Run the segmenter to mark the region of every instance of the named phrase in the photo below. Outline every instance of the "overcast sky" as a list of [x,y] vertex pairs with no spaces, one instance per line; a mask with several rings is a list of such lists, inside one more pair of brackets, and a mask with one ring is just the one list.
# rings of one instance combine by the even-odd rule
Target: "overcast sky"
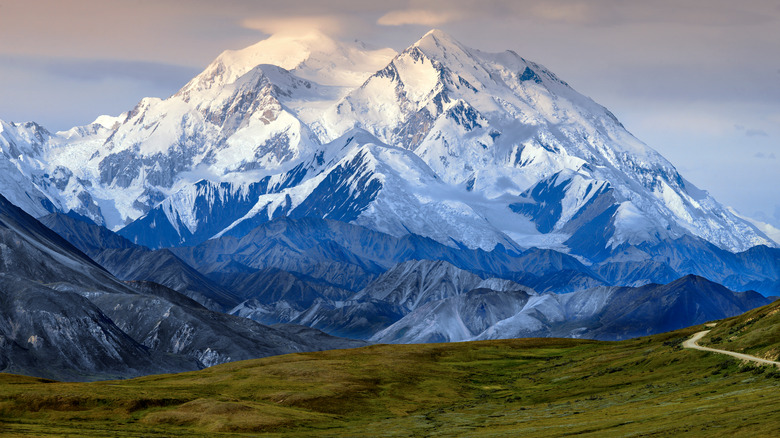
[[294,32],[316,27],[341,39],[357,39],[376,45],[404,49],[432,27],[444,29],[467,46],[489,51],[513,50],[527,58],[545,65],[576,89],[611,109],[631,132],[670,159],[687,179],[712,193],[719,200],[744,214],[780,226],[780,0],[515,0],[473,1],[257,0],[0,0],[0,119],[11,121],[36,121],[53,131],[88,123],[101,114],[118,114],[130,109],[143,96],[170,96],[223,50],[246,47],[276,32]]

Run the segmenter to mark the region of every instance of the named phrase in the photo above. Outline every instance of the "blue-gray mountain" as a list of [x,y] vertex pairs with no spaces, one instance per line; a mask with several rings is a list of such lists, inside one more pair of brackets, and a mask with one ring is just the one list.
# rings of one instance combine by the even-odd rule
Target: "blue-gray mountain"
[[458,341],[515,337],[573,337],[606,340],[618,340],[664,332],[740,314],[750,309],[767,304],[770,300],[753,291],[736,293],[700,277],[690,275],[665,285],[651,284],[636,288],[622,287],[600,287],[567,294],[538,294],[522,290],[498,291],[488,287],[476,288],[465,293],[426,303],[393,324],[373,335],[371,341],[406,343]]
[[241,301],[233,293],[217,285],[181,260],[168,250],[152,250],[135,244],[83,217],[55,213],[40,218],[41,223],[58,233],[116,277],[122,280],[154,282],[175,290],[193,299],[211,310],[224,311],[233,307]]
[[[362,343],[325,336],[300,337],[300,330],[293,327],[270,328],[250,320],[211,311],[176,291],[155,283],[121,282],[64,239],[0,196],[0,316],[0,371],[71,380],[90,380],[98,378],[121,378],[154,373],[192,370],[224,362],[292,352],[363,345]],[[93,231],[77,234],[85,247],[97,247],[101,241],[124,245],[111,231],[99,229],[96,225],[82,222],[79,228]]]
[[[645,254],[654,254],[656,261],[616,261],[641,250],[632,246],[611,260],[587,267],[569,255],[550,250],[531,249],[520,253],[497,248],[489,252],[465,248],[455,249],[427,238],[411,235],[398,238],[355,225],[324,219],[291,219],[284,217],[262,224],[241,238],[225,236],[191,247],[174,248],[181,266],[187,261],[235,298],[230,312],[265,324],[294,323],[314,327],[335,335],[366,339],[378,337],[378,333],[401,321],[418,321],[410,315],[423,305],[440,301],[481,307],[485,321],[452,339],[463,340],[480,335],[486,329],[520,313],[529,297],[559,300],[548,294],[575,292],[579,298],[570,302],[595,311],[626,295],[646,307],[656,305],[652,318],[638,321],[633,333],[654,333],[669,325],[668,317],[680,327],[698,320],[700,313],[670,315],[678,310],[666,306],[672,298],[658,295],[662,289],[652,285],[671,283],[691,271],[737,284],[742,291],[752,284],[772,283],[780,267],[780,250],[760,246],[736,255],[695,238],[644,248]],[[712,320],[767,302],[750,292],[748,300],[722,301],[727,289],[690,275],[681,283],[695,290],[714,291],[712,297],[703,292],[691,296]],[[80,240],[87,247],[100,246],[98,241],[89,242],[82,236],[98,236],[111,243],[104,228],[64,215],[50,215],[44,219],[66,237]],[[607,311],[598,324],[612,329],[603,333],[590,326],[576,332],[561,332],[570,324],[559,321],[562,327],[541,329],[537,334],[577,335],[611,339],[628,336],[610,321],[619,315]],[[137,270],[140,279],[159,278],[158,270]],[[98,257],[113,266],[124,266],[103,254],[120,254],[104,249]],[[480,300],[489,296],[503,304],[496,307]],[[171,254],[168,250],[153,251],[142,248],[136,250],[151,254]],[[462,320],[450,307],[443,315]],[[414,339],[444,340],[433,335]],[[634,285],[639,288],[619,288],[623,285]],[[692,260],[692,254],[699,254],[700,260]],[[423,315],[433,315],[427,307]],[[591,297],[593,304],[581,297]],[[572,319],[571,324],[585,324]]]

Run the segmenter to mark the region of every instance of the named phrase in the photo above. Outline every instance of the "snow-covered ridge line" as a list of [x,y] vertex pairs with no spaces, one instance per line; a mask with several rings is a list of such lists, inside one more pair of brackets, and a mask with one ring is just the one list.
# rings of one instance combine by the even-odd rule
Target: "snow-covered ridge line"
[[549,70],[510,51],[492,54],[469,48],[440,30],[432,30],[401,53],[339,42],[317,32],[298,37],[274,36],[242,50],[225,52],[169,99],[148,98],[118,117],[101,116],[89,125],[54,134],[34,124],[1,124],[0,138],[3,194],[33,214],[73,210],[122,233],[134,241],[155,247],[191,243],[226,234],[238,235],[273,217],[311,215],[356,223],[397,236],[412,232],[452,246],[491,249],[496,246],[553,248],[595,260],[622,246],[695,235],[732,251],[772,242],[761,230],[685,180],[667,159],[631,135],[610,111],[575,90]]

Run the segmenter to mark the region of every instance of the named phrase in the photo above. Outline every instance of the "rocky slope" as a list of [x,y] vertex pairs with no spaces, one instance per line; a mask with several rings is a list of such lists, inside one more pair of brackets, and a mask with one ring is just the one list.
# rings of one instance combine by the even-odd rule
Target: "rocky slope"
[[[187,371],[228,361],[301,351],[318,350],[332,346],[359,346],[363,343],[336,339],[323,334],[314,337],[298,336],[301,330],[294,327],[271,328],[247,319],[211,311],[176,291],[154,283],[123,283],[64,239],[0,196],[0,333],[0,371],[11,372],[68,380],[89,380],[103,378],[121,378],[153,373]],[[92,237],[102,236],[98,231]]]
[[570,337],[606,340],[618,340],[664,332],[740,314],[768,303],[768,299],[753,291],[738,293],[702,278],[690,275],[664,285],[651,284],[636,288],[624,287],[602,287],[566,294],[538,294],[523,292],[504,293],[486,288],[473,290],[468,293],[432,302],[418,309],[371,338],[375,342],[411,343],[535,337]]

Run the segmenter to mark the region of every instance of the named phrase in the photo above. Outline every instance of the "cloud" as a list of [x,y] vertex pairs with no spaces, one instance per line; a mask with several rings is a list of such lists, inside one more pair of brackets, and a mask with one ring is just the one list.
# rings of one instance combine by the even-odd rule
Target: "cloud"
[[389,12],[384,15],[377,20],[377,24],[385,26],[419,25],[430,26],[437,26],[457,20],[462,18],[462,14],[453,10],[447,11],[436,11],[421,9],[408,9],[406,10],[397,10]]
[[[39,61],[40,68],[32,65],[36,60],[30,60],[24,65],[8,65],[6,57],[0,57],[0,78],[14,84],[14,87],[0,87],[0,119],[18,121],[34,121],[41,124],[51,131],[64,130],[91,122],[100,114],[116,115],[133,108],[141,98],[148,96],[163,97],[170,96],[193,76],[184,69],[180,75],[165,69],[157,72],[149,71],[155,65],[148,63],[111,65],[111,61],[99,60],[85,60],[82,66],[61,62]],[[122,65],[129,68],[123,72],[119,71]],[[97,65],[97,70],[91,69]]]
[[700,26],[730,26],[736,24],[750,25],[771,22],[775,13],[767,6],[770,2],[758,2],[742,8],[730,4],[730,0],[690,0],[686,2],[675,0],[655,0],[651,2],[629,2],[622,0],[548,0],[541,2],[530,1],[522,2],[513,1],[516,11],[537,20],[567,25],[600,26],[611,26],[642,23],[695,25]]
[[770,135],[765,131],[760,129],[748,128],[744,126],[740,125],[734,125],[734,128],[738,131],[744,132],[747,137],[767,137]]
[[768,135],[765,131],[758,129],[746,129],[745,132],[746,136],[751,137],[768,137]]
[[343,34],[349,27],[345,25],[345,21],[343,17],[328,15],[319,15],[317,16],[297,16],[248,18],[241,21],[241,25],[245,28],[249,29],[258,30],[266,34],[273,35],[300,35],[315,30],[334,36]]
[[155,62],[112,59],[56,58],[51,57],[31,56],[0,55],[0,63],[8,67],[12,67],[18,70],[36,71],[42,74],[71,81],[77,81],[86,82],[112,80],[127,80],[152,83],[162,87],[182,86],[188,80],[199,72],[198,68],[173,64]]
[[[604,21],[604,14],[599,14],[594,5],[586,3],[571,3],[547,2],[536,6],[532,8],[532,13],[537,19],[541,19],[550,22],[554,22],[568,24],[591,24],[597,21]],[[610,10],[605,10],[601,12],[607,12]]]
[[[774,205],[774,213],[767,213],[766,210],[759,210],[754,212],[753,217],[758,220],[765,223],[774,225],[776,227],[780,227],[780,204]],[[771,206],[766,206],[771,209]]]
[[90,81],[112,79],[125,79],[149,82],[165,86],[181,86],[200,71],[196,68],[161,63],[117,60],[59,60],[48,63],[47,69],[51,74],[82,81]]
[[677,0],[655,0],[651,2],[629,2],[622,0],[494,0],[478,2],[471,0],[422,0],[406,2],[410,7],[395,8],[397,1],[386,0],[382,3],[374,2],[377,11],[389,10],[376,22],[381,25],[394,26],[413,24],[431,26],[437,26],[459,20],[488,20],[494,22],[506,21],[563,25],[567,27],[605,27],[651,23],[657,25],[675,24],[680,25],[720,26],[738,24],[750,25],[771,22],[776,12],[769,10],[767,4],[754,4],[737,7],[731,4],[731,0],[690,0],[682,3]]

